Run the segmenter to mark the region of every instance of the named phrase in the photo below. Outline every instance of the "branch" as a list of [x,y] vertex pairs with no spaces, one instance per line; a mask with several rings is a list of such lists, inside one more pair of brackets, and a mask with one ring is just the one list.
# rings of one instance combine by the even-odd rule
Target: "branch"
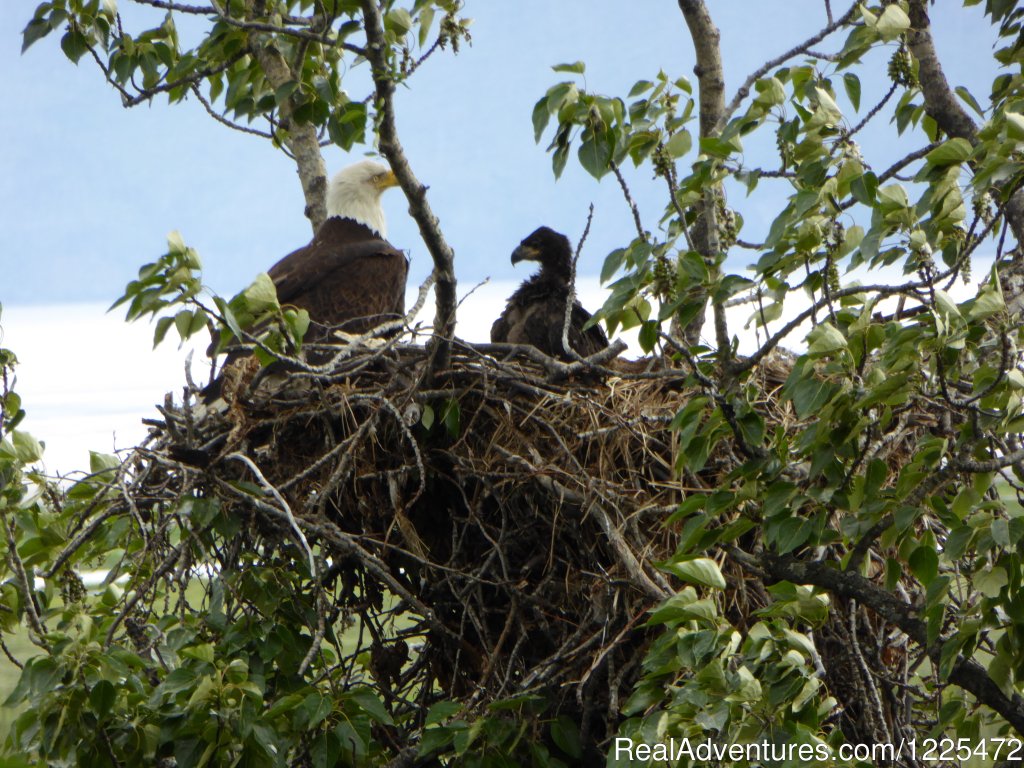
[[284,498],[280,491],[270,483],[257,465],[250,458],[239,452],[233,452],[225,457],[225,460],[235,459],[245,464],[257,478],[263,487],[280,505],[281,514],[287,519],[292,529],[306,553],[311,575],[315,580],[318,576],[317,569],[314,555],[307,539],[298,524],[290,506]]
[[[720,46],[720,33],[714,24],[704,0],[677,0],[693,41],[696,58],[695,74],[698,78],[700,139],[715,136],[721,132],[726,118],[724,96],[725,85]],[[712,270],[716,268],[718,252],[717,226],[715,220],[715,201],[720,192],[720,183],[706,189],[697,207],[698,216],[693,229],[693,245]],[[699,340],[708,298],[705,294],[701,299],[702,308],[683,330],[683,337],[692,345]],[[716,321],[720,318],[720,308],[716,307]],[[722,330],[716,322],[716,334]],[[685,219],[681,217],[680,222],[685,226]]]
[[[822,298],[803,311],[767,340],[754,354],[742,361],[734,364],[732,369],[734,373],[740,373],[755,366],[790,333],[826,306],[830,300],[835,301],[841,298],[862,293],[876,293],[880,298],[898,294],[908,294],[925,288],[929,285],[928,281],[905,283],[897,286],[887,285],[852,286],[831,292],[830,298]],[[942,274],[948,276],[952,269]],[[942,275],[937,280],[945,279]]]
[[898,83],[894,82],[883,97],[865,116],[859,123],[850,130],[843,134],[843,138],[848,140],[864,128],[882,109],[894,95],[898,87]]
[[428,367],[428,371],[436,371],[447,366],[451,352],[451,343],[454,336],[457,302],[454,254],[441,232],[439,223],[430,206],[426,196],[427,188],[415,177],[398,136],[393,99],[395,90],[394,74],[389,66],[381,14],[375,0],[361,0],[367,41],[366,56],[371,66],[376,91],[379,120],[380,150],[387,159],[409,203],[411,215],[417,223],[422,237],[434,263],[436,310],[434,327],[435,339]]
[[977,137],[977,127],[954,95],[942,69],[930,32],[930,21],[924,0],[911,0],[908,8],[912,27],[907,33],[907,43],[919,65],[919,78],[927,112],[948,135],[966,139],[974,145]]
[[698,78],[699,92],[700,132],[701,137],[717,135],[721,130],[726,116],[724,98],[724,78],[720,47],[720,32],[714,24],[704,0],[677,0],[693,40],[696,57],[694,72]]
[[29,636],[33,643],[45,649],[49,649],[46,630],[37,610],[34,593],[34,581],[25,570],[24,565],[17,550],[17,543],[13,531],[14,522],[4,514],[0,520],[3,526],[8,550],[6,558],[7,564],[14,573],[16,585],[23,603],[25,614],[29,627]]
[[213,4],[206,6],[196,6],[162,0],[135,0],[137,3],[164,10],[173,11],[191,15],[216,16],[227,25],[250,31],[259,31],[289,36],[309,42],[317,42],[330,47],[338,47],[361,56],[366,54],[362,48],[339,40],[327,34],[321,34],[303,29],[293,29],[294,26],[307,27],[312,25],[311,19],[300,16],[281,15],[281,24],[276,24],[243,20],[229,15]]
[[[841,18],[831,22],[820,32],[775,58],[770,60],[748,76],[724,111],[721,118],[723,123],[729,119],[739,107],[743,100],[749,95],[751,86],[759,79],[773,69],[791,58],[807,51],[830,34],[847,23],[857,10],[859,4],[855,2]],[[681,7],[684,0],[680,0]],[[830,7],[828,13],[831,18]]]
[[571,345],[569,339],[569,332],[573,311],[576,301],[576,278],[578,261],[584,244],[589,234],[592,222],[594,210],[594,206],[591,202],[584,231],[578,244],[571,264],[569,286],[566,296],[561,337],[561,344],[563,352],[574,361],[578,361],[582,358]]
[[[895,626],[924,649],[937,668],[941,660],[943,641],[928,645],[927,623],[917,616],[915,607],[856,573],[848,570],[839,570],[821,561],[802,562],[790,557],[763,553],[756,558],[736,548],[730,548],[729,555],[746,569],[766,577],[773,583],[785,581],[816,586],[846,599],[858,601]],[[958,654],[949,676],[949,681],[974,695],[978,701],[1002,715],[1017,732],[1024,735],[1024,698],[1017,694],[1007,697],[981,664]]]
[[[282,124],[288,129],[284,141],[295,160],[306,203],[305,214],[310,221],[314,235],[327,218],[326,203],[327,174],[315,127],[309,123],[300,124],[292,120],[294,109],[293,95],[279,104]],[[254,37],[250,39],[250,47],[271,86],[277,91],[286,84],[296,79],[281,52],[276,48],[272,39],[260,40]],[[247,13],[253,14],[254,0],[246,0]],[[227,21],[227,17],[220,13],[219,18]]]
[[271,133],[254,129],[249,127],[235,122],[225,117],[216,111],[213,106],[203,95],[197,85],[193,84],[191,90],[193,94],[206,110],[213,119],[229,128],[245,133],[257,136],[261,138],[270,139],[274,138]]
[[[938,142],[933,142],[911,153],[894,163],[877,177],[877,181],[879,185],[894,177],[907,166],[914,162],[923,158],[930,152],[938,146]],[[844,211],[854,206],[858,201],[852,197],[839,206],[839,210]]]
[[641,241],[647,241],[648,237],[643,227],[638,207],[622,174],[619,166],[613,159],[609,165],[618,182],[627,203],[630,209],[638,236]]
[[[911,0],[909,6],[911,28],[907,34],[908,45],[919,65],[919,78],[927,112],[948,135],[966,139],[973,145],[977,145],[977,126],[961,105],[949,85],[938,57],[930,31],[930,21],[925,0]],[[1018,191],[1010,196],[1006,209],[1006,217],[1018,243],[1024,243],[1024,195]],[[1012,299],[1016,299],[1020,291],[1013,292]],[[1019,255],[1013,260],[1020,261]]]

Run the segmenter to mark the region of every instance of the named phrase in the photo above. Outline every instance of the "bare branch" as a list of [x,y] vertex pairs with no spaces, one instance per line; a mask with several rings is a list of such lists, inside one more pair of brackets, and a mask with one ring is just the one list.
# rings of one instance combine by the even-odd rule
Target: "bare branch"
[[569,330],[572,318],[573,310],[576,300],[576,289],[575,285],[578,261],[584,244],[589,234],[592,222],[594,210],[594,206],[591,202],[584,231],[578,243],[572,260],[570,269],[569,288],[567,292],[564,311],[561,339],[562,349],[569,357],[577,361],[582,359],[572,347],[569,340]]
[[610,167],[618,182],[631,212],[639,239],[647,241],[647,234],[643,227],[638,207],[626,182],[617,163],[612,159]]
[[271,484],[257,465],[248,457],[238,452],[234,452],[225,456],[225,460],[234,459],[244,463],[256,477],[267,492],[272,495],[279,505],[281,514],[286,517],[291,527],[306,553],[311,575],[314,579],[318,576],[315,558],[309,543],[295,518],[290,506],[284,498],[280,491]]
[[842,135],[844,139],[849,139],[861,130],[876,116],[895,93],[899,85],[894,82],[888,91],[884,96],[865,116],[859,123],[848,132]]
[[197,85],[193,84],[191,88],[192,93],[203,106],[211,117],[225,126],[234,130],[267,139],[273,139],[273,135],[268,132],[257,130],[230,120],[214,110],[213,106],[202,94]]
[[[713,21],[704,0],[678,0],[694,46],[696,61],[694,71],[697,76],[699,89],[699,122],[701,138],[716,136],[720,133],[726,118],[724,97],[725,85],[720,46],[720,33]],[[710,269],[717,269],[718,246],[717,227],[715,220],[715,201],[720,191],[720,184],[716,188],[706,190],[698,207],[698,217],[694,226],[692,247],[704,258]],[[699,340],[705,312],[699,310],[682,331],[682,335],[691,345]],[[717,321],[724,318],[716,308],[716,334],[721,330]],[[706,306],[708,296],[702,296],[701,301]],[[680,223],[685,225],[685,220],[681,216]],[[673,188],[673,202],[676,202]]]
[[441,232],[439,223],[427,200],[427,189],[413,173],[398,136],[393,99],[395,90],[394,74],[389,66],[381,12],[374,0],[362,0],[367,44],[366,56],[372,67],[372,74],[376,90],[381,152],[388,160],[410,205],[410,213],[418,225],[421,235],[434,263],[436,309],[435,332],[430,368],[434,372],[447,366],[455,327],[457,301],[454,253]]

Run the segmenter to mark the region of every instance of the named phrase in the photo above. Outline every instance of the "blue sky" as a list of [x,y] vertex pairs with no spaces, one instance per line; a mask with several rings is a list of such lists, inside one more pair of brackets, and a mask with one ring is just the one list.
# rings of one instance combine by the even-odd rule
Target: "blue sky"
[[[19,1],[0,16],[0,67],[6,74],[7,106],[0,115],[0,209],[3,213],[0,247],[0,303],[15,304],[113,300],[141,264],[163,253],[166,233],[176,228],[203,256],[207,283],[219,292],[233,293],[311,235],[292,162],[263,140],[232,132],[213,122],[196,102],[170,107],[162,100],[126,111],[87,56],[76,67],[63,57],[55,34],[20,55],[20,33],[36,3]],[[519,2],[469,1],[465,13],[473,19],[473,43],[457,56],[443,52],[425,64],[399,98],[399,128],[415,171],[430,188],[431,202],[456,253],[457,273],[464,291],[483,278],[520,279],[507,258],[517,242],[541,223],[579,237],[590,201],[597,207],[580,272],[596,274],[607,252],[632,238],[631,220],[612,178],[598,184],[571,160],[560,182],[553,179],[549,156],[534,142],[530,116],[534,101],[563,76],[550,71],[553,64],[584,59],[588,88],[624,96],[633,82],[664,70],[671,76],[692,76],[693,52],[682,17],[674,0],[645,0],[628,5],[608,0],[524,0]],[[722,34],[728,96],[752,69],[820,28],[826,19],[822,0],[720,0],[710,4]],[[983,100],[992,72],[977,70],[994,38],[979,10],[944,5],[936,16],[938,45],[955,84],[969,84]],[[384,197],[392,243],[411,252],[414,282],[429,272],[428,258],[399,191]],[[739,205],[747,219],[746,239],[764,230],[786,190],[778,185]],[[655,226],[663,204],[660,185],[643,169],[629,175],[649,229]],[[883,167],[900,149],[887,140],[877,149],[865,134],[868,159]],[[331,147],[325,153],[329,170],[341,168],[368,148],[350,157]],[[864,83],[864,105],[885,91],[887,82]],[[366,72],[352,71],[352,94],[360,94]],[[122,0],[122,10],[130,21],[131,3]]]

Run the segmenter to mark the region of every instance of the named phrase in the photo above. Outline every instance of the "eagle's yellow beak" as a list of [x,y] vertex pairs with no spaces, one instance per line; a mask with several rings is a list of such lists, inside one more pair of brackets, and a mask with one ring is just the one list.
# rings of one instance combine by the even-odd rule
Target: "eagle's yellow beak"
[[382,191],[388,188],[398,186],[398,181],[392,170],[388,170],[387,172],[376,177],[375,182],[377,187]]

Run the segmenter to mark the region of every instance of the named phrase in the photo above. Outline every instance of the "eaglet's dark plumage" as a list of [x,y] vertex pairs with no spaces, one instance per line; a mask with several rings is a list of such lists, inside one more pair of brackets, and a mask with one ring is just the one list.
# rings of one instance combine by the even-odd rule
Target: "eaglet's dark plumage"
[[[505,310],[491,327],[491,341],[497,343],[511,343],[532,345],[546,354],[565,360],[570,358],[562,345],[562,334],[572,271],[572,250],[568,239],[563,235],[547,227],[540,227],[520,243],[513,253],[511,260],[513,264],[523,261],[538,261],[541,266],[540,271],[523,282],[509,299]],[[608,340],[603,330],[596,324],[584,330],[591,316],[578,301],[573,304],[568,332],[569,345],[580,356],[587,357],[608,347]]]

